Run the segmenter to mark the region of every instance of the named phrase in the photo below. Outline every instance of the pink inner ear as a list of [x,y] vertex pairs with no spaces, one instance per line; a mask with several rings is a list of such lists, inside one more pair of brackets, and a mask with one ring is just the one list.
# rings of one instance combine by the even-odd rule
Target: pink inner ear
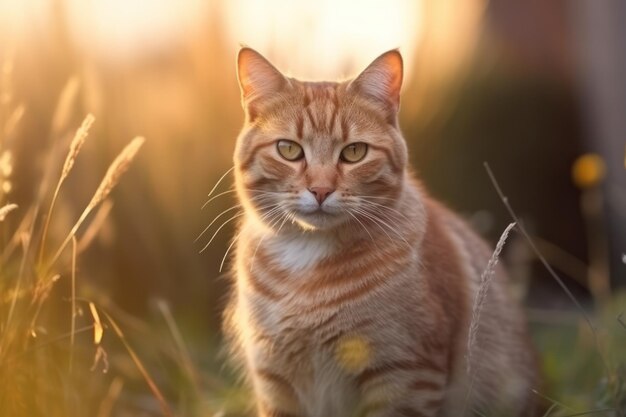
[[373,61],[353,82],[362,93],[368,95],[392,106],[392,111],[397,111],[399,106],[399,98],[403,75],[403,68],[402,57],[398,51],[394,50],[385,53]]
[[239,52],[238,59],[238,78],[244,102],[250,102],[265,95],[277,92],[283,88],[286,82],[285,77],[266,59],[261,54],[250,48],[244,48]]

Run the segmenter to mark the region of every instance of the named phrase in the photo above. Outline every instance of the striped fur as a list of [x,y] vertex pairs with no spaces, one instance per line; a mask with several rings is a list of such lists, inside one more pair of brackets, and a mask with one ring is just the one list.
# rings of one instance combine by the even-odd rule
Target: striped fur
[[[225,328],[254,389],[260,417],[334,417],[352,416],[375,417],[458,417],[466,410],[479,409],[485,414],[501,416],[531,416],[532,409],[530,390],[536,386],[536,370],[523,316],[507,294],[504,271],[499,270],[483,310],[474,380],[469,384],[465,359],[471,305],[482,272],[491,254],[490,249],[459,218],[431,199],[407,169],[407,150],[396,120],[402,65],[398,51],[391,51],[378,58],[356,80],[343,82],[304,82],[286,78],[254,50],[244,48],[239,55],[239,76],[247,119],[238,140],[235,155],[237,193],[245,209],[236,248],[234,293],[226,315]],[[289,139],[303,146],[305,159],[287,162],[277,153],[276,140]],[[352,142],[367,142],[368,152],[362,161],[352,164],[339,161],[341,149]],[[320,206],[308,189],[321,186],[335,190]]]

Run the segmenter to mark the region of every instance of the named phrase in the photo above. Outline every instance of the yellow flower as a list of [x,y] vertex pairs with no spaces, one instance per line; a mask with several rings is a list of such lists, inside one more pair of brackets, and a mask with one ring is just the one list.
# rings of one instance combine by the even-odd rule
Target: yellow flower
[[350,372],[357,372],[363,370],[370,362],[372,355],[370,344],[366,339],[358,335],[351,335],[349,336],[345,336],[338,341],[335,352],[336,358],[339,364],[346,370]]
[[572,177],[574,184],[580,188],[589,188],[597,185],[602,182],[605,176],[606,169],[604,161],[598,154],[589,153],[581,156],[574,162],[572,170]]

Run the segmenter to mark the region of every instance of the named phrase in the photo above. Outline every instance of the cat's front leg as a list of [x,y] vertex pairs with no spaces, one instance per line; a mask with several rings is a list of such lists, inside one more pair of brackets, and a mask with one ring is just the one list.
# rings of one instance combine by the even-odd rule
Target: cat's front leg
[[291,383],[284,377],[276,372],[268,369],[258,369],[253,372],[252,376],[258,412],[258,417],[301,417],[299,410],[299,404],[295,390]]

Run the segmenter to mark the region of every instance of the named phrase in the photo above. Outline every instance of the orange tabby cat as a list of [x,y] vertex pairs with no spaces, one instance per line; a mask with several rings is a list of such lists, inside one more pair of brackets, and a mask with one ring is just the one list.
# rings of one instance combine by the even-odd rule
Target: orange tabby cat
[[504,271],[499,270],[483,307],[473,364],[467,364],[468,326],[480,277],[492,251],[462,220],[430,198],[408,170],[406,145],[399,128],[397,116],[403,68],[400,52],[393,50],[381,55],[355,79],[343,82],[305,82],[284,76],[256,51],[244,47],[238,55],[238,74],[246,118],[234,155],[237,193],[245,210],[236,247],[236,286],[224,323],[253,387],[260,417],[411,417],[479,415],[504,416],[532,415],[532,390],[536,382],[536,368],[522,313],[507,293]]

